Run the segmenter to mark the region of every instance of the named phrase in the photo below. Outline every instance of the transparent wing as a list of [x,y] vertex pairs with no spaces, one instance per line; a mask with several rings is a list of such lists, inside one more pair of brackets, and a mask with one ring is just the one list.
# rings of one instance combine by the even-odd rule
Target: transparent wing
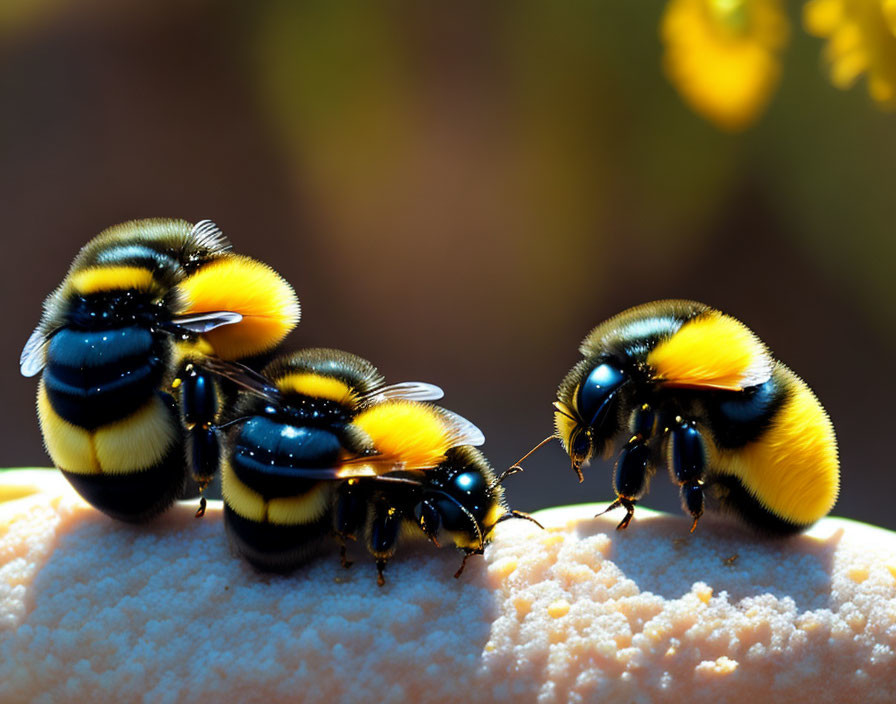
[[482,431],[470,421],[451,411],[441,409],[445,419],[448,429],[449,447],[454,447],[463,445],[482,446],[485,442],[485,437]]
[[281,398],[280,391],[265,377],[246,366],[239,363],[209,356],[193,362],[198,366],[232,382],[242,390],[272,401],[279,402]]
[[47,334],[43,327],[39,325],[32,333],[29,338],[24,347],[20,357],[20,371],[23,376],[28,377],[32,377],[40,373],[44,368],[46,361],[46,348],[49,342],[51,335]]
[[238,323],[242,321],[243,317],[240,313],[229,311],[212,311],[173,317],[171,323],[177,327],[201,334],[222,326]]
[[194,225],[191,231],[190,236],[198,247],[205,248],[211,252],[216,253],[226,252],[232,249],[232,245],[217,224],[210,220],[206,219],[198,222]]
[[441,399],[444,395],[443,389],[435,385],[423,382],[403,382],[381,387],[376,389],[366,396],[366,400],[372,403],[379,403],[389,400],[402,400],[425,401]]

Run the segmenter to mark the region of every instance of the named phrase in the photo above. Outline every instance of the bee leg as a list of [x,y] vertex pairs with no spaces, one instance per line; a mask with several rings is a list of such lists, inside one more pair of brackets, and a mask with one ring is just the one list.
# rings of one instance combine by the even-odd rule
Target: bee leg
[[378,501],[374,504],[373,517],[369,527],[368,544],[369,550],[376,560],[378,575],[377,582],[380,587],[386,583],[383,576],[383,571],[389,559],[393,556],[402,521],[402,515],[398,509],[384,501]]
[[[210,484],[218,470],[220,462],[220,444],[217,432],[214,426],[219,410],[219,395],[216,383],[211,373],[202,369],[192,362],[188,362],[181,370],[174,384],[180,395],[181,419],[186,432],[187,446],[187,456],[193,479],[198,483],[201,493]],[[207,503],[205,497],[201,495],[199,507],[195,515],[199,519],[204,515]]]
[[690,532],[694,532],[697,526],[698,520],[702,516],[704,509],[704,495],[702,482],[695,480],[681,486],[682,503],[685,510],[693,516],[693,521]]
[[524,512],[511,509],[496,520],[495,525],[504,521],[515,518],[528,520],[533,523],[541,529],[545,530],[544,526],[532,516]]
[[473,555],[481,555],[484,551],[481,549],[466,549],[465,553],[460,566],[454,575],[454,578],[459,578],[462,574],[465,568],[468,559]]
[[368,493],[357,479],[351,479],[342,483],[337,489],[333,513],[334,517],[334,531],[344,545],[346,539],[355,539],[358,533],[366,520],[368,512]]
[[385,581],[383,571],[387,563],[387,559],[379,559],[376,561],[377,573],[377,583],[379,587],[385,586]]
[[339,536],[340,544],[340,559],[342,567],[347,569],[351,567],[354,562],[347,559],[347,549],[344,536]]
[[704,501],[703,480],[707,463],[705,443],[695,422],[677,417],[669,433],[668,440],[669,444],[668,453],[670,468],[673,478],[679,485],[683,509],[693,517],[691,532],[695,530],[698,521],[704,511]]
[[426,537],[437,547],[441,547],[437,538],[441,523],[440,516],[436,507],[430,500],[424,499],[415,508],[415,512],[418,524]]
[[355,540],[357,535],[367,518],[368,512],[368,493],[365,486],[356,479],[351,479],[342,483],[337,489],[333,513],[334,517],[334,531],[340,543],[340,561],[344,568],[350,567],[354,562],[347,560],[346,547],[347,539]]
[[621,451],[617,460],[614,476],[614,488],[617,498],[605,512],[620,506],[626,509],[626,515],[618,525],[616,530],[623,530],[628,527],[633,517],[635,504],[645,492],[654,469],[651,459],[653,455],[650,448],[642,436],[636,434]]

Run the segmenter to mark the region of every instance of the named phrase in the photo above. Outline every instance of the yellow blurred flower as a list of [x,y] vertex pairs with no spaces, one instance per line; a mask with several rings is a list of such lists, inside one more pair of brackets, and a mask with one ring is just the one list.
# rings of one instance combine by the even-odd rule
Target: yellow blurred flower
[[668,77],[685,100],[695,111],[723,129],[734,131],[743,130],[755,121],[768,103],[780,77],[780,54],[789,38],[789,24],[780,0],[669,0],[661,23],[661,35],[665,48],[663,67]]
[[843,89],[848,88],[863,72],[867,72],[869,93],[878,104],[889,109],[896,109],[896,0],[811,0],[804,5],[804,23],[807,31],[817,36],[829,38],[823,54],[829,65],[831,82],[837,87]]

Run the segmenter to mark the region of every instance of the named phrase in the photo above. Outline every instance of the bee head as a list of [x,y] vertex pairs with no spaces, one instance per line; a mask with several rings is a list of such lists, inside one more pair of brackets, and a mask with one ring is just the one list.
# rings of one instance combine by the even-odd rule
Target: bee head
[[596,362],[585,360],[575,367],[561,385],[559,392],[560,400],[554,403],[556,433],[571,459],[572,469],[577,473],[580,483],[583,479],[581,469],[589,463],[593,457],[602,453],[608,439],[614,436],[618,429],[617,404],[618,392],[629,380],[629,376],[619,363],[612,359],[603,359]]
[[481,551],[491,530],[505,512],[502,487],[496,482],[487,461],[474,447],[466,446],[449,449],[445,462],[431,471],[430,482],[415,510],[416,517],[425,534],[439,543],[448,543],[464,549]]

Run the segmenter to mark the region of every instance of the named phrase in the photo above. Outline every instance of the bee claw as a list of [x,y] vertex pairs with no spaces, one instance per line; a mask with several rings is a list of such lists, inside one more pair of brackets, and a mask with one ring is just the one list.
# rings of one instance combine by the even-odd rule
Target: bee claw
[[601,516],[618,507],[621,506],[620,500],[618,499],[613,502],[605,509],[599,513],[595,514],[594,518]]
[[464,571],[465,565],[471,553],[465,553],[460,566],[454,575],[454,579],[458,579]]
[[345,544],[342,544],[340,550],[340,559],[342,567],[348,569],[353,565],[353,561],[349,561],[347,558],[347,550]]
[[623,497],[619,497],[613,502],[607,508],[595,515],[595,518],[604,514],[618,507],[625,507],[627,514],[617,526],[615,530],[625,530],[629,525],[634,515],[635,501]]

